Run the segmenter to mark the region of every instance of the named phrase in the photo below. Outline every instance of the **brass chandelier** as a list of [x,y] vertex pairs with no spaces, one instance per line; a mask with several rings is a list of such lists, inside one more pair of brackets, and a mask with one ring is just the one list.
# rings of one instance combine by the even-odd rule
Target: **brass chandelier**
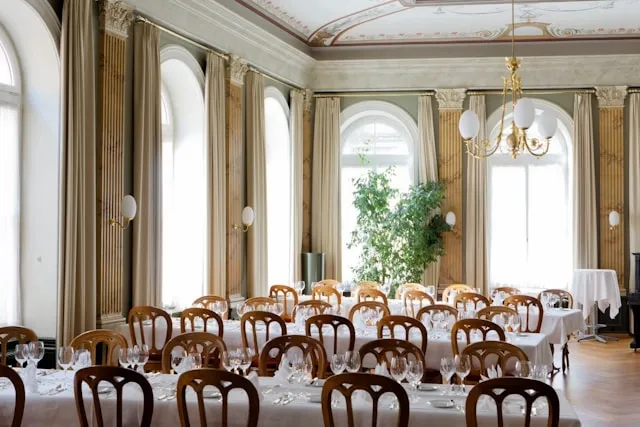
[[[503,97],[502,112],[499,131],[494,141],[487,139],[477,140],[480,125],[478,117],[475,112],[468,110],[463,113],[459,122],[459,130],[466,146],[467,153],[472,157],[482,159],[493,155],[499,150],[504,153],[509,153],[515,160],[519,154],[529,153],[536,157],[542,157],[548,152],[551,139],[555,134],[557,129],[557,118],[552,112],[546,111],[541,115],[538,127],[541,139],[528,137],[527,130],[531,128],[536,118],[536,111],[532,100],[523,96],[521,80],[517,73],[520,66],[520,61],[515,55],[515,0],[512,0],[512,38],[511,42],[512,52],[511,57],[505,58],[506,67],[509,71],[509,77],[503,77]],[[510,125],[510,133],[503,138],[509,130],[509,124],[505,129],[505,116],[509,94],[511,98],[513,120]]]

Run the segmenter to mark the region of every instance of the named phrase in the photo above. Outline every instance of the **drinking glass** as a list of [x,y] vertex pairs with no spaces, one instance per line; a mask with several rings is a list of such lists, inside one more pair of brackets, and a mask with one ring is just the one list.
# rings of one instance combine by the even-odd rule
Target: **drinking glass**
[[518,360],[515,365],[515,376],[518,377],[528,378],[532,377],[533,371],[531,362],[527,361],[522,361]]
[[243,372],[246,377],[249,369],[253,360],[254,353],[253,349],[247,347],[239,350],[238,349],[240,362],[239,363],[239,367]]
[[440,372],[442,376],[450,386],[450,392],[453,393],[453,385],[449,383],[451,383],[451,379],[456,371],[456,364],[454,358],[451,356],[441,357],[440,368]]
[[131,350],[130,365],[131,365],[133,370],[136,371],[139,364],[139,347],[135,344]]
[[272,305],[273,309],[273,313],[279,315],[277,316],[282,316],[284,312],[284,305],[281,303],[276,303]]
[[533,371],[532,378],[534,379],[542,382],[546,382],[548,373],[548,369],[547,365],[543,365],[537,364],[533,366]]
[[302,295],[304,291],[306,286],[305,281],[297,281],[295,285],[295,289],[296,289],[299,296],[301,296]]
[[349,373],[356,373],[360,371],[361,365],[361,360],[360,355],[358,351],[348,351],[345,353],[346,369]]
[[432,315],[430,319],[432,324],[432,329],[436,332],[435,334],[435,338],[439,340],[439,332],[444,315],[441,311],[437,311],[432,314]]
[[[424,372],[423,363],[419,360],[413,360],[409,362],[406,377],[414,393],[417,391],[421,383]],[[415,402],[415,393],[411,399]]]
[[464,380],[470,372],[471,368],[471,363],[470,359],[468,355],[455,355],[456,374],[460,380],[461,384],[462,395],[466,391],[465,387]]
[[342,373],[345,369],[345,356],[341,354],[335,354],[332,356],[331,363],[331,371],[336,375],[338,375]]
[[407,362],[406,358],[394,356],[391,361],[390,372],[392,377],[399,383],[400,383],[406,378],[408,369]]
[[144,373],[144,367],[148,361],[149,359],[149,350],[147,344],[143,344],[139,346],[138,353],[138,364],[141,368],[141,372]]
[[388,296],[388,295],[390,291],[390,286],[387,282],[380,287],[380,289],[384,294]]
[[24,367],[24,363],[28,360],[29,356],[28,355],[28,344],[16,344],[14,352],[14,356],[15,359],[19,364],[22,369]]
[[518,314],[516,315],[512,315],[510,318],[509,322],[512,329],[516,334],[520,333],[520,328],[521,324],[520,315]]
[[222,353],[221,360],[222,365],[226,371],[231,372],[233,372],[235,368],[233,364],[233,359],[232,354],[231,356],[232,351],[226,351]]
[[75,371],[91,366],[91,357],[90,352],[86,349],[79,349],[74,352],[74,355],[72,369]]
[[186,357],[187,355],[185,350],[181,348],[174,348],[171,352],[171,366],[174,372],[180,374],[183,368],[180,366]]
[[64,372],[64,380],[66,384],[67,378],[67,371],[69,367],[73,364],[75,351],[73,347],[68,346],[58,347],[57,361]]
[[121,367],[126,368],[130,366],[131,354],[131,349],[129,348],[120,348],[119,351],[118,357],[119,363]]
[[435,286],[431,285],[430,285],[426,287],[426,291],[430,296],[435,298]]
[[201,354],[196,352],[189,353],[189,357],[191,361],[191,368],[194,369],[201,369],[202,367],[202,358]]
[[39,341],[31,342],[27,345],[27,353],[28,359],[34,361],[36,367],[39,362],[44,358],[45,352],[44,343]]

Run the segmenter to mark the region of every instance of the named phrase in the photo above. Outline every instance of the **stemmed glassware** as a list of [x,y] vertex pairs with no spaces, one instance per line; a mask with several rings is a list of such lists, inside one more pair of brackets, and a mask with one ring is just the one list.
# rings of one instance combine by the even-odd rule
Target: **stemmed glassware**
[[228,306],[227,301],[215,301],[213,304],[213,311],[217,314],[222,318],[224,319],[225,314],[228,310]]
[[426,286],[426,293],[430,295],[435,301],[435,294],[436,294],[435,290],[435,286],[433,285],[428,285],[430,286]]
[[235,359],[234,355],[234,351],[226,351],[222,353],[221,360],[222,365],[227,372],[232,372],[237,368],[234,364]]
[[75,371],[91,366],[91,357],[90,352],[86,349],[79,349],[74,352],[73,362],[71,367]]
[[380,286],[380,290],[386,295],[388,296],[391,287],[390,284],[386,283],[385,283]]
[[417,398],[415,395],[421,383],[424,372],[422,361],[418,360],[409,361],[406,377],[414,393],[412,396],[412,401],[416,402]]
[[239,361],[238,368],[243,372],[244,376],[248,376],[248,369],[250,368],[255,352],[252,348],[246,347],[237,350]]
[[143,345],[138,346],[138,364],[141,368],[141,372],[144,373],[144,367],[148,361],[149,359],[149,350],[147,345],[145,344],[141,344]]
[[400,383],[406,378],[408,370],[407,361],[405,357],[394,356],[391,361],[390,368],[390,373],[394,380]]
[[14,356],[15,360],[19,363],[21,369],[24,367],[24,363],[28,360],[28,344],[16,344],[14,352]]
[[439,311],[435,311],[431,316],[432,329],[436,332],[435,335],[435,339],[439,339],[440,337],[439,331],[445,314]]
[[40,341],[36,341],[34,342],[30,342],[27,346],[27,351],[28,361],[33,361],[36,367],[39,362],[44,358],[45,352],[44,343]]
[[461,387],[461,391],[463,395],[466,390],[464,380],[470,372],[471,368],[471,363],[470,359],[468,355],[455,355],[456,376],[460,379]]
[[520,316],[521,315],[517,314],[516,315],[512,315],[509,320],[509,323],[514,333],[518,334],[520,333],[521,321]]
[[64,372],[64,378],[65,384],[67,381],[67,372],[70,366],[73,364],[75,351],[73,347],[68,346],[58,347],[57,361]]
[[118,359],[120,366],[124,368],[128,368],[131,364],[132,354],[132,349],[130,348],[120,348],[119,351],[118,355]]
[[342,354],[337,353],[332,356],[331,363],[331,370],[333,374],[338,375],[340,374],[345,370],[346,366],[345,356]]
[[[456,364],[454,358],[450,356],[446,356],[441,358],[440,367],[440,372],[444,380],[446,380],[446,384],[450,384],[451,380],[456,371]],[[451,383],[449,393],[453,393],[453,385]]]
[[305,281],[297,281],[295,284],[294,288],[295,288],[299,296],[302,296],[306,286]]
[[359,352],[355,351],[347,351],[345,354],[345,365],[347,372],[352,373],[356,373],[360,371],[361,365],[361,360]]
[[531,378],[533,374],[533,367],[530,361],[524,361],[518,360],[515,365],[515,376],[518,377],[527,378]]
[[187,356],[187,354],[185,350],[181,348],[174,348],[171,352],[171,366],[174,372],[180,374],[183,369],[181,365]]

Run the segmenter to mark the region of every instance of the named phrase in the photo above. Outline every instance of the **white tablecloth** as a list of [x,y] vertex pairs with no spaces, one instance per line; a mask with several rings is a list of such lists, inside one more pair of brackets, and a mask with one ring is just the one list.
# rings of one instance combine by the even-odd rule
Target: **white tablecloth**
[[[568,341],[568,337],[573,333],[580,331],[581,332],[586,330],[586,325],[581,310],[577,309],[556,308],[544,309],[542,324],[539,332],[546,335],[551,344],[563,345]],[[537,325],[539,313],[534,307],[530,307],[529,316],[529,330],[534,330]],[[525,325],[527,317],[526,309],[520,307],[519,312],[521,319],[521,324]]]
[[604,312],[610,306],[610,315],[611,319],[616,317],[621,306],[621,301],[617,276],[615,270],[582,269],[574,270],[573,279],[569,290],[574,298],[574,303],[578,303],[582,305],[583,317],[586,319],[591,313],[594,304],[597,303],[600,311]]
[[[260,427],[297,427],[303,424],[307,427],[324,427],[321,403],[311,403],[302,394],[319,394],[321,388],[285,385],[276,388],[277,381],[273,378],[259,378],[259,388],[263,395],[260,407],[259,422]],[[79,425],[72,387],[65,391],[54,395],[27,394],[23,426],[70,427]],[[444,389],[440,385],[436,391],[418,393],[419,400],[411,402],[410,425],[420,425],[462,427],[466,425],[464,413],[456,409],[436,409],[429,402],[435,399],[453,399],[459,406],[464,406],[466,396],[441,395]],[[169,375],[158,375],[149,380],[154,390],[154,407],[152,427],[174,427],[180,425],[176,399],[158,400],[159,396],[166,395],[168,390],[175,387],[177,376]],[[142,414],[142,394],[136,385],[127,385],[123,393],[123,426],[139,425]],[[246,398],[243,392],[231,393],[229,404],[229,426],[246,426]],[[560,405],[560,427],[580,427],[580,421],[562,391],[558,390]],[[8,421],[13,413],[14,393],[12,387],[0,391],[0,421]],[[116,398],[102,395],[100,399],[106,425],[115,425]],[[371,426],[371,406],[364,403],[356,402],[354,408],[357,426]],[[221,415],[221,403],[214,399],[205,399],[205,408],[209,425],[218,425]],[[385,401],[379,405],[379,425],[394,425],[398,413],[389,409]],[[40,379],[39,392],[46,392],[62,382],[62,373],[54,373]],[[511,407],[505,419],[507,426],[521,426],[524,420],[517,407]],[[194,393],[187,393],[190,420],[192,425],[199,425],[198,411]],[[273,403],[286,390],[302,395],[286,406],[277,405]],[[482,426],[495,426],[496,414],[486,409],[478,411]],[[88,388],[84,392],[85,406],[88,414],[93,414],[93,405]],[[532,417],[532,426],[545,426],[546,416]],[[345,413],[343,402],[333,411],[339,415]],[[338,426],[346,425],[345,419],[338,418]],[[72,380],[69,374],[68,383]]]

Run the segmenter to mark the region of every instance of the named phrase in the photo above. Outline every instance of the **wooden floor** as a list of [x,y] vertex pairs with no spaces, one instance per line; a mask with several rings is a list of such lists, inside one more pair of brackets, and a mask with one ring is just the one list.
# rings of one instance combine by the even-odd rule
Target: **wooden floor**
[[[574,338],[570,344],[570,367],[563,376],[561,372],[555,376],[552,383],[554,387],[564,390],[567,397],[572,404],[584,427],[629,426],[640,427],[640,351],[635,353],[629,347],[631,339],[624,335],[619,337],[621,341],[604,344],[591,341],[577,343]],[[558,347],[556,352],[556,366],[560,366],[560,352]]]

